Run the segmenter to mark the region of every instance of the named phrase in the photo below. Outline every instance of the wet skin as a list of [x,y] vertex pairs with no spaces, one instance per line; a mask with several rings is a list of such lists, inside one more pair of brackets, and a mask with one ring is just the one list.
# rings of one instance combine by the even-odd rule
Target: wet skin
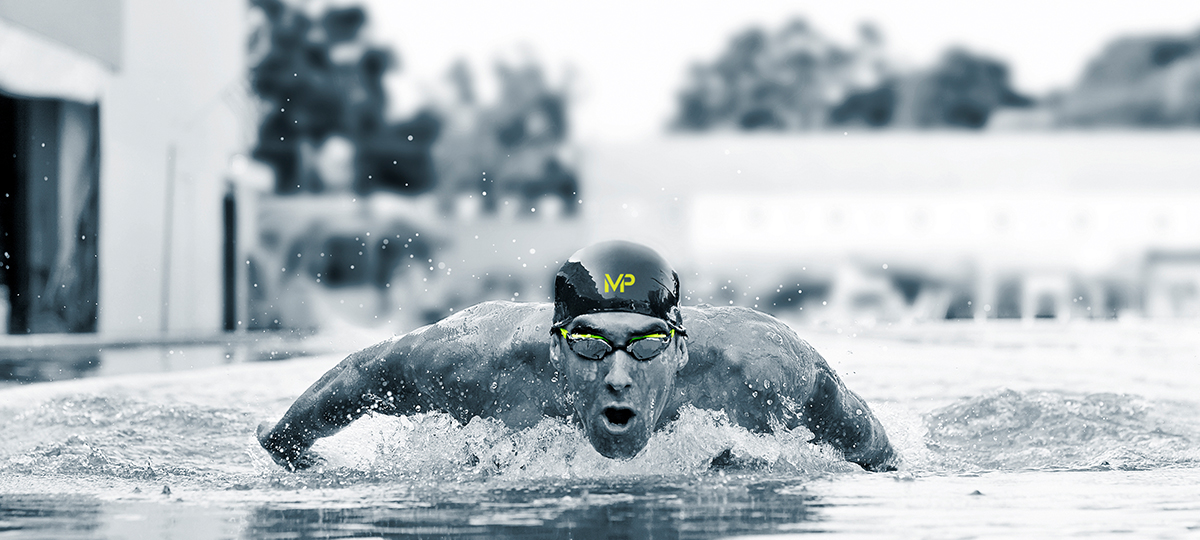
[[[561,334],[551,334],[552,304],[487,302],[430,325],[350,355],[305,391],[277,423],[259,425],[258,440],[279,464],[291,470],[307,468],[318,458],[309,449],[315,440],[331,435],[368,411],[399,415],[442,410],[464,423],[476,416],[498,418],[514,429],[533,426],[545,416],[576,419],[597,451],[608,457],[630,458],[642,450],[654,431],[674,420],[683,406],[725,411],[731,421],[758,433],[803,426],[814,434],[814,442],[824,442],[842,451],[846,459],[872,471],[895,468],[896,456],[881,425],[861,398],[848,390],[822,357],[780,320],[746,308],[698,306],[682,308],[687,337],[676,334],[662,353],[643,361],[618,348],[597,361],[575,354]],[[599,335],[620,348],[636,337],[669,330],[662,320],[631,313],[600,313],[577,317],[565,327],[569,333]]]

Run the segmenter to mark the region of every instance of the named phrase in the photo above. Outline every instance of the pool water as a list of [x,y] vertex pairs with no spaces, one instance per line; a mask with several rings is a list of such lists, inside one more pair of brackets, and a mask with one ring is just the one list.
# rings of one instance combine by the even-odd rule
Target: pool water
[[690,410],[631,461],[611,461],[597,454],[574,426],[553,419],[516,433],[486,418],[461,426],[443,414],[404,418],[369,416],[314,447],[327,461],[318,469],[295,474],[279,469],[258,447],[252,434],[259,421],[278,418],[294,398],[340,358],[331,356],[266,363],[238,363],[188,371],[132,374],[17,386],[0,390],[0,533],[1,538],[511,538],[656,538],[785,537],[820,533],[840,537],[946,538],[1083,536],[1092,537],[1200,537],[1200,337],[1185,324],[1051,323],[1043,324],[969,323],[903,327],[796,326],[879,416],[905,460],[896,473],[864,473],[826,448],[807,444],[808,432],[756,435],[730,424],[721,412]]

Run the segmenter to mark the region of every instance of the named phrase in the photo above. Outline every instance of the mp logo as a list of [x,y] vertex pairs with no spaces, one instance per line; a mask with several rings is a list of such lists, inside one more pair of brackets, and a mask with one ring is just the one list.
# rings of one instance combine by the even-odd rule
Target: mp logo
[[619,291],[623,294],[625,286],[632,286],[635,282],[635,278],[633,274],[620,274],[614,281],[611,276],[612,275],[605,273],[605,292]]

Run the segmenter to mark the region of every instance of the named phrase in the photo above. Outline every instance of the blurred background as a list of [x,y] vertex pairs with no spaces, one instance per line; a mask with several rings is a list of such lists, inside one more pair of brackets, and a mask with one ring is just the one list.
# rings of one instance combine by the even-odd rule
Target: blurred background
[[691,3],[427,2],[280,0],[0,0],[0,381],[23,382],[130,371],[176,369],[353,349],[434,321],[483,300],[548,301],[553,272],[576,248],[616,237],[649,244],[670,259],[681,275],[686,304],[739,305],[770,312],[802,327],[873,329],[935,324],[1170,324],[1200,317],[1200,3],[1164,0],[1112,5],[1063,0],[992,3],[753,1],[715,7]]

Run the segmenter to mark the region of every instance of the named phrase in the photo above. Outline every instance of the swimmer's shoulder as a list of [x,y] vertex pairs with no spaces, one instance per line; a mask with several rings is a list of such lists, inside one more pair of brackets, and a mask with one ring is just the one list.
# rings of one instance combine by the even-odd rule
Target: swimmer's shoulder
[[714,410],[725,410],[731,419],[752,430],[769,430],[772,413],[782,419],[788,418],[785,404],[799,402],[812,393],[812,381],[816,380],[817,358],[803,341],[783,322],[770,315],[749,308],[700,305],[683,308],[683,321],[688,333],[687,346],[689,361],[681,372],[676,384],[679,391],[679,402]]
[[553,309],[550,303],[488,301],[470,307],[438,323],[439,339],[452,344],[456,348],[463,348],[472,358],[483,359],[504,364],[515,357],[520,361],[529,361],[529,356],[548,356],[548,348]]
[[552,318],[552,305],[544,303],[524,303],[501,301],[490,301],[471,306],[441,320],[391,339],[386,361],[395,369],[427,373],[456,374],[455,378],[468,378],[470,373],[478,370],[490,376],[489,370],[511,368],[514,364],[529,363],[548,363],[549,326]]
[[415,353],[441,353],[452,358],[456,351],[475,354],[509,348],[517,344],[535,343],[540,341],[543,345],[548,342],[549,326],[552,315],[552,305],[544,303],[523,303],[500,301],[488,301],[471,306],[436,322],[393,337],[387,342],[394,354]]
[[702,304],[683,308],[684,325],[687,329],[689,355],[696,355],[711,362],[732,364],[740,367],[750,364],[784,364],[798,367],[796,363],[806,364],[818,361],[819,357],[808,343],[797,335],[789,325],[775,317],[757,310],[736,306],[715,306]]
[[[554,370],[549,355],[550,331],[553,314],[553,304],[528,302],[488,301],[464,310],[463,318],[469,322],[477,336],[465,336],[460,340],[470,344],[470,353],[460,355],[455,374],[463,380],[496,381],[498,377],[505,380],[515,379],[529,382],[552,379]],[[536,394],[536,388],[504,384],[501,392],[515,391]],[[511,402],[516,396],[503,398]]]
[[538,344],[542,346],[547,345],[553,313],[553,305],[548,303],[528,302],[516,302],[498,300],[483,302],[470,307],[451,317],[444,320],[450,328],[460,328],[464,332],[471,332],[487,336],[498,345],[505,343],[513,345]]

